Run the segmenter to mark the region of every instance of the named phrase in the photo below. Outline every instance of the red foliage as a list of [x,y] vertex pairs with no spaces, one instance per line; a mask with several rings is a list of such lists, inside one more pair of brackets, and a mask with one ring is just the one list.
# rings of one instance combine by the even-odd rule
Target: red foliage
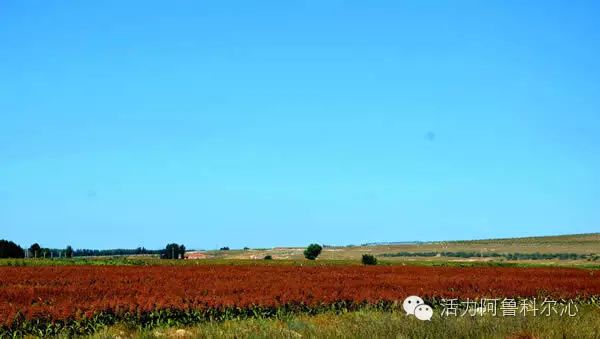
[[329,304],[340,301],[364,302],[397,301],[413,294],[426,298],[455,297],[463,299],[489,297],[530,297],[542,294],[558,299],[583,298],[600,295],[599,272],[577,269],[541,268],[504,268],[482,267],[463,268],[398,266],[329,266],[309,267],[287,266],[149,266],[145,267],[113,266],[0,267],[0,324],[9,324],[19,312],[28,319],[41,318],[57,320],[90,315],[97,311],[128,312],[147,312],[155,309],[174,308],[182,310],[211,308],[264,306],[273,307],[284,304],[304,304],[308,305]]

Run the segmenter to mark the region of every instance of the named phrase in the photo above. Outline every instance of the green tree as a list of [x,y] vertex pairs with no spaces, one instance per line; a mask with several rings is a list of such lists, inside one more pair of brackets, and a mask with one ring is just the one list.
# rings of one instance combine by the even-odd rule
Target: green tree
[[68,258],[72,258],[73,256],[73,252],[74,252],[72,247],[70,245],[66,247],[65,252],[65,257]]
[[363,254],[362,257],[362,263],[365,265],[375,265],[377,264],[377,260],[373,255],[367,254]]
[[182,243],[179,247],[180,259],[185,259],[185,253],[186,249],[184,245]]
[[177,259],[180,253],[180,249],[178,244],[174,243],[172,243],[167,245],[162,256],[161,257],[165,259]]
[[0,239],[0,258],[24,258],[25,254],[25,251],[18,245],[11,241],[6,240],[2,239],[1,241]]
[[304,254],[305,258],[311,260],[315,260],[320,254],[322,250],[322,246],[321,246],[317,244],[311,244],[305,249]]
[[29,252],[32,257],[37,258],[41,253],[41,246],[37,243],[35,243],[31,245],[29,249]]

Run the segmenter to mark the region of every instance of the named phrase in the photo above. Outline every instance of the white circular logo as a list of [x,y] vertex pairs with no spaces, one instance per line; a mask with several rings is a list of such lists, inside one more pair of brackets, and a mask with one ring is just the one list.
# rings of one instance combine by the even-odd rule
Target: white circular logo
[[414,311],[417,306],[422,305],[424,304],[424,300],[417,296],[410,296],[405,299],[403,303],[403,307],[407,314],[407,315],[412,314],[410,315],[414,315]]
[[425,321],[425,320],[429,320],[432,318],[433,312],[432,308],[428,305],[422,304],[424,305],[417,306],[414,311],[414,314],[417,319]]

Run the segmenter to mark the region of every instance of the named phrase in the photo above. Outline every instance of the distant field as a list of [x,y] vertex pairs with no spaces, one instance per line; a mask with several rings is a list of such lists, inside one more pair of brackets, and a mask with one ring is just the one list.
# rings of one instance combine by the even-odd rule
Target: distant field
[[[372,254],[386,261],[421,262],[443,262],[454,261],[463,262],[496,261],[541,264],[600,264],[600,233],[539,237],[495,239],[464,241],[425,242],[398,244],[382,244],[355,246],[337,246],[324,248],[319,260],[359,260],[363,254]],[[261,259],[270,254],[276,260],[303,260],[303,248],[274,248],[268,249],[234,250],[224,251],[206,251],[191,253],[205,259]],[[401,253],[424,253],[437,252],[437,256],[428,257],[418,256],[404,256],[390,257],[385,255]],[[542,253],[543,259],[520,259],[510,259],[513,255]],[[461,252],[470,253],[476,252],[476,256],[466,258],[444,256],[449,252],[456,254]],[[490,257],[494,253],[503,255],[496,257]],[[577,255],[577,258],[570,258],[569,255]]]
[[[316,261],[306,260],[303,255],[304,248],[285,248],[234,250],[188,251],[186,255],[194,260],[161,260],[155,255],[143,255],[100,257],[78,257],[71,259],[0,259],[0,266],[90,265],[132,265],[136,266],[157,265],[306,265],[314,266],[325,265],[360,265],[362,254],[371,254],[377,257],[380,265],[471,266],[573,266],[587,268],[600,269],[600,233],[588,234],[522,238],[464,241],[430,242],[395,244],[378,244],[374,245],[325,247]],[[269,254],[274,260],[263,260]]]

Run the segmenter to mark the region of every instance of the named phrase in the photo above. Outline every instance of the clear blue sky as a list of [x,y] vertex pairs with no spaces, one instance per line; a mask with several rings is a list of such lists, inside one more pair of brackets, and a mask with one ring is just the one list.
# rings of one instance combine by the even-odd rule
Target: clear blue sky
[[27,246],[35,241],[49,247],[104,248],[144,246],[157,249],[171,240],[195,248],[296,245],[312,242],[347,245],[373,241],[439,240],[600,232],[600,6],[593,1],[346,1],[13,1],[0,1],[0,236]]

